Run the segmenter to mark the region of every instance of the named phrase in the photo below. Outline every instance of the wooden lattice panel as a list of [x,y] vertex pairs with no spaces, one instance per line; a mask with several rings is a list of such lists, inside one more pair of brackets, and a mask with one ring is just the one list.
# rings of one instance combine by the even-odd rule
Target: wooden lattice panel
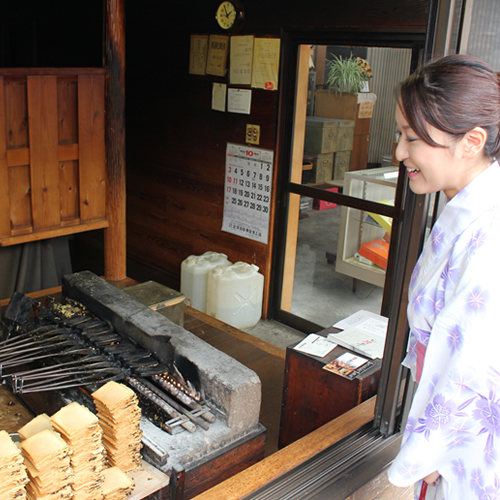
[[0,245],[9,245],[106,227],[106,166],[105,133],[105,69],[0,69]]

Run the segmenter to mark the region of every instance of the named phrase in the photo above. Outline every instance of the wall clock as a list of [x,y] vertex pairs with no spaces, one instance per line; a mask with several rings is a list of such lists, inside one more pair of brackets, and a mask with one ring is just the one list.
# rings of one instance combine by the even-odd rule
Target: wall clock
[[216,11],[215,17],[218,24],[222,29],[228,32],[236,32],[240,30],[244,23],[245,16],[243,7],[237,0],[226,0],[221,2]]

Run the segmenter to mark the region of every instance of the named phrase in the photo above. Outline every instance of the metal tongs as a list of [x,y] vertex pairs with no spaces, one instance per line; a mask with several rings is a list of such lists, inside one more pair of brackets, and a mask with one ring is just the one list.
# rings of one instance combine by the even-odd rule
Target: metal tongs
[[119,380],[129,375],[130,371],[124,367],[111,361],[108,357],[100,355],[90,354],[77,360],[11,374],[6,376],[11,378],[12,392],[19,393],[36,392],[74,387],[83,385],[90,382],[95,381],[112,380]]

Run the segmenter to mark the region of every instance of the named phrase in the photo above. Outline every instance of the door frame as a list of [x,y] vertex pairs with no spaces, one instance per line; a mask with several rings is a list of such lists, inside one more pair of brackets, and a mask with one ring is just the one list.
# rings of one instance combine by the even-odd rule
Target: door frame
[[[300,331],[307,332],[322,330],[322,326],[301,318],[282,308],[283,301],[290,301],[290,287],[283,291],[283,284],[286,276],[295,260],[295,242],[297,237],[300,196],[307,196],[362,210],[380,213],[393,218],[396,226],[402,215],[400,208],[404,176],[400,176],[397,191],[400,201],[396,200],[394,207],[351,197],[338,193],[322,190],[301,184],[301,155],[304,145],[305,117],[305,106],[304,97],[307,93],[307,80],[304,74],[305,60],[303,47],[309,45],[336,45],[408,48],[412,50],[412,66],[416,65],[425,40],[425,34],[419,31],[382,33],[378,31],[343,30],[345,31],[282,31],[282,60],[280,80],[282,82],[278,112],[278,133],[276,153],[277,161],[277,185],[275,215],[275,228],[270,289],[269,316]],[[386,277],[386,284],[393,280],[395,250],[391,250]],[[382,314],[387,315],[391,294],[384,293],[382,308]],[[395,248],[398,236],[397,231],[391,233],[391,249]]]

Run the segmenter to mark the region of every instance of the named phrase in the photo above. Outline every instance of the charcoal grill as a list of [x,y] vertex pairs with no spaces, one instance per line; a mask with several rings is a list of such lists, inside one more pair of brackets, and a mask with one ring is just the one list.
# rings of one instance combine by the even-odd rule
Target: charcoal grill
[[[0,344],[0,375],[36,413],[53,413],[56,409],[41,407],[42,402],[58,399],[61,406],[73,400],[92,405],[88,394],[107,380],[118,380],[129,385],[137,392],[143,412],[141,427],[143,431],[143,455],[146,460],[168,474],[190,467],[220,453],[226,447],[239,440],[262,434],[263,428],[258,422],[261,397],[261,383],[255,372],[209,345],[194,335],[87,270],[63,277],[61,302],[50,301],[43,306],[35,302],[31,305],[36,314],[25,321],[28,300],[21,296],[12,301],[16,312],[5,315],[12,330]],[[31,398],[35,392],[39,397]]]

